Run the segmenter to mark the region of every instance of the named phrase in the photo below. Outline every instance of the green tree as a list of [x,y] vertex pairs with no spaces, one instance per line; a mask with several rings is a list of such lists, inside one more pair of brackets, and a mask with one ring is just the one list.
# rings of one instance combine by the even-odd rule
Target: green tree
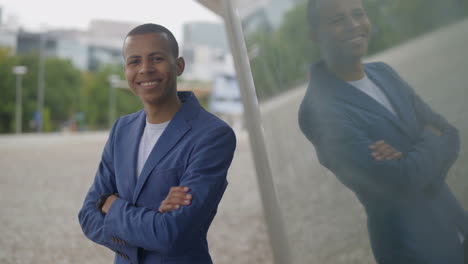
[[[78,107],[79,97],[79,90],[81,86],[81,73],[72,65],[70,61],[57,58],[46,58],[44,65],[44,107],[50,110],[50,120],[46,120],[44,115],[44,122],[50,122],[49,129],[43,131],[48,132],[60,129],[63,123],[71,118]],[[19,63],[28,67],[28,73],[24,79],[24,94],[23,103],[24,119],[26,131],[31,131],[34,129],[28,125],[33,117],[34,112],[37,111],[38,68],[39,57],[35,52],[30,54],[22,55],[18,57]]]
[[284,14],[283,22],[279,28],[273,31],[262,28],[246,37],[247,41],[247,46],[251,54],[251,64],[252,72],[259,99],[264,100],[289,89],[303,82],[307,79],[308,68],[309,64],[318,58],[319,54],[317,47],[313,44],[309,38],[309,30],[306,18],[306,6],[303,2]]
[[[9,133],[14,132],[15,123],[15,103],[16,99],[15,88],[15,77],[12,70],[15,65],[23,65],[27,67],[28,71],[23,77],[22,88],[22,108],[23,112],[22,121],[23,132],[35,131],[30,125],[34,114],[37,110],[38,65],[38,55],[34,53],[19,55],[10,55],[7,50],[0,50],[0,77],[2,81],[0,84],[0,90],[2,94],[0,98],[0,133]],[[45,100],[44,110],[48,109],[49,114],[44,116],[44,122],[49,123],[44,127],[46,132],[51,131],[58,130],[64,122],[72,117],[74,112],[78,110],[80,97],[79,92],[81,86],[81,74],[69,61],[56,58],[47,58],[45,61],[45,74],[44,78],[45,96]]]
[[72,65],[70,61],[69,61],[56,58],[46,59],[45,68],[45,105],[50,111],[50,116],[52,123],[52,130],[58,130],[64,121],[72,119],[75,113],[79,110],[80,102],[80,91],[82,84],[81,72]]
[[16,57],[9,56],[10,51],[7,49],[0,49],[0,95],[0,133],[14,132],[15,108],[16,95],[15,88],[15,77],[12,71],[13,67],[18,64]]
[[[102,67],[95,73],[83,73],[84,85],[81,95],[82,99],[82,108],[86,118],[86,122],[90,129],[103,129],[108,128],[109,120],[109,107],[110,89],[109,76],[114,74],[118,75],[120,79],[124,79],[122,66],[118,65],[108,65],[103,67]],[[116,89],[116,117],[134,112],[142,108],[142,104],[136,96],[132,94],[130,90],[124,89]]]
[[[305,82],[308,72],[308,66],[319,59],[319,53],[317,48],[309,38],[309,29],[306,17],[306,1],[298,4],[284,14],[281,25],[275,29],[261,24],[257,27],[256,31],[248,33],[246,39],[255,86],[260,101],[265,100]],[[409,1],[405,0],[380,1],[375,0],[362,0],[373,27],[372,37],[369,48],[369,54],[376,53],[433,30],[468,16],[468,0],[413,0]]]

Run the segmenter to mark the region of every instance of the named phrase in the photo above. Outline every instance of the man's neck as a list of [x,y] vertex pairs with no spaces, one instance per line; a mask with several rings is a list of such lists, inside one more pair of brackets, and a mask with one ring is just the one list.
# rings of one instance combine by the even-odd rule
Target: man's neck
[[345,81],[355,81],[364,78],[365,74],[363,65],[360,59],[355,60],[335,62],[331,61],[327,61],[326,64],[327,70],[338,78]]
[[182,105],[182,103],[177,96],[173,99],[163,103],[153,104],[145,104],[144,109],[147,117],[147,121],[152,124],[158,124],[166,122],[172,119],[178,111]]

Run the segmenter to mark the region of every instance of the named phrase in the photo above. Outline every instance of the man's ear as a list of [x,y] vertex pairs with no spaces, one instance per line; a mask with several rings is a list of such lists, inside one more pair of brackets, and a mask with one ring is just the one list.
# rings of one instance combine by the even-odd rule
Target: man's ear
[[177,72],[177,76],[183,75],[181,74],[184,72],[185,66],[185,59],[184,61],[183,57],[180,57],[176,59]]

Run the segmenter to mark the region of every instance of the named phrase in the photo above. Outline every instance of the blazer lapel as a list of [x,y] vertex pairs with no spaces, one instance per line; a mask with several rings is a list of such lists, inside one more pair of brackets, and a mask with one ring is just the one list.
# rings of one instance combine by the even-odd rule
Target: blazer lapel
[[151,172],[157,165],[166,155],[179,141],[190,129],[190,125],[186,122],[184,114],[184,104],[179,111],[174,117],[171,121],[168,126],[164,131],[152,150],[143,168],[141,173],[138,178],[133,196],[133,203],[136,203],[139,195],[145,183]]
[[119,161],[121,162],[122,174],[128,182],[127,187],[127,193],[124,197],[133,197],[133,192],[135,188],[136,182],[137,166],[137,162],[140,140],[145,126],[146,115],[143,110],[133,124],[128,125],[126,137],[126,138],[121,139],[128,144],[125,145],[128,146],[125,157]]
[[[373,98],[344,81],[337,78],[326,71],[324,64],[320,63],[314,66],[312,78],[315,78],[314,82],[318,83],[317,88],[321,90],[322,93],[326,93],[357,108],[370,112],[375,113],[385,118],[405,133],[405,134],[410,135],[408,131],[398,117],[396,116]],[[383,81],[382,83],[372,72],[365,70],[371,80],[375,82],[381,88],[386,92],[388,90],[394,90],[392,89],[382,88]],[[399,97],[393,94],[389,99],[397,109],[400,106],[393,103],[399,100],[393,97]],[[401,116],[399,112],[397,113]]]
[[[415,120],[411,121],[412,114],[411,108],[411,104],[408,99],[398,86],[402,85],[389,74],[381,74],[387,71],[382,69],[379,74],[369,69],[365,69],[368,76],[383,92],[392,105],[399,118],[400,119],[395,118],[394,120],[407,135],[411,137],[413,134],[410,129],[411,125]],[[393,118],[395,116],[392,114]]]

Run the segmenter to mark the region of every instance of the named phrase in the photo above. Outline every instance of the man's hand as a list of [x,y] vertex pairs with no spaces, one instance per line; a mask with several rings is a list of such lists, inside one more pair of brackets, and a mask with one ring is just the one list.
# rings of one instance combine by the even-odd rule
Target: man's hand
[[384,160],[394,160],[399,159],[404,155],[390,145],[386,143],[382,140],[379,140],[369,146],[369,148],[373,151],[371,154],[375,159],[379,161]]
[[431,125],[425,125],[424,129],[430,130],[431,131],[437,135],[438,136],[442,136],[442,134],[441,130]]
[[102,207],[102,213],[103,211],[106,215],[109,210],[112,204],[118,197],[119,196],[117,196],[113,194],[114,195],[110,195],[106,200],[103,206]]
[[162,213],[165,213],[170,211],[179,209],[181,205],[190,205],[192,197],[192,195],[186,193],[189,191],[189,187],[177,186],[175,187],[171,187],[170,191],[166,198],[162,202],[158,210]]

